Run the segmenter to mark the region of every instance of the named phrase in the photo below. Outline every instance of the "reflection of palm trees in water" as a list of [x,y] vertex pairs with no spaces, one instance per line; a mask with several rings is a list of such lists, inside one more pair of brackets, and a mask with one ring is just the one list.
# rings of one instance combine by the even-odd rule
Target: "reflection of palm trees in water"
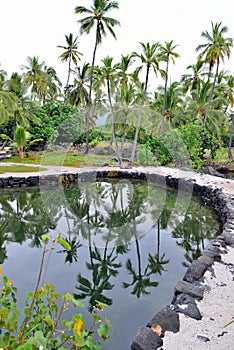
[[140,245],[137,233],[136,220],[135,222],[136,214],[135,207],[133,203],[132,204],[132,218],[133,229],[135,236],[135,242],[137,257],[137,265],[138,267],[137,272],[134,268],[131,259],[127,259],[126,264],[126,268],[129,274],[132,275],[132,281],[131,283],[123,282],[122,284],[123,288],[127,288],[131,286],[133,286],[131,293],[132,294],[137,296],[137,298],[140,298],[142,294],[146,295],[151,293],[146,289],[149,287],[154,287],[158,286],[158,282],[154,281],[151,281],[150,278],[151,273],[148,272],[149,268],[149,265],[147,265],[143,272],[142,269],[142,265],[141,258]]
[[[116,224],[115,216],[116,208],[116,203],[118,196],[118,194],[113,187],[111,192],[114,196],[110,196],[112,206],[109,211],[109,217],[105,219],[105,226],[107,229],[107,233],[104,238],[105,240],[105,246],[103,250],[103,258],[99,249],[92,244],[91,227],[95,229],[94,233],[104,226],[104,220],[103,215],[99,213],[98,208],[100,205],[100,198],[94,198],[88,201],[89,202],[86,219],[88,224],[86,229],[88,233],[90,261],[86,263],[86,267],[92,274],[91,281],[79,274],[77,277],[78,284],[76,287],[80,294],[74,294],[75,299],[84,299],[89,298],[89,310],[91,311],[98,301],[110,305],[112,304],[112,299],[104,295],[104,291],[108,291],[114,289],[114,284],[110,284],[110,277],[114,277],[118,274],[118,270],[121,266],[121,263],[116,262],[118,255],[115,248],[112,248],[109,253],[108,245],[112,237],[113,233],[112,231]],[[103,202],[106,195],[106,188],[101,188],[99,185],[98,192]],[[93,215],[90,215],[90,205],[93,204]],[[91,194],[90,189],[86,187],[86,194]]]
[[25,240],[30,239],[30,246],[35,247],[41,247],[41,236],[47,233],[52,226],[52,222],[45,211],[41,200],[41,196],[38,190],[33,190],[25,192],[21,191],[15,192],[1,196],[0,204],[1,216],[0,224],[1,226],[1,234],[6,236],[7,241],[16,242],[22,244]]
[[219,229],[218,222],[215,226],[214,221],[212,216],[212,212],[198,202],[191,202],[184,219],[180,224],[176,226],[172,233],[172,237],[177,239],[176,240],[177,245],[185,249],[185,253],[184,256],[187,262],[182,263],[183,266],[188,267],[190,263],[199,257],[201,253],[205,246],[204,239],[210,240],[214,239],[219,233]]

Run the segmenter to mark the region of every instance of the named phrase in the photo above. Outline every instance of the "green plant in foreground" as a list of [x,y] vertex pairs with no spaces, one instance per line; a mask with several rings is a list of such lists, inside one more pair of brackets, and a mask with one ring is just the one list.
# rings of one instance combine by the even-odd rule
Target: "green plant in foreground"
[[[17,307],[17,289],[13,284],[6,276],[2,276],[2,269],[0,268],[1,277],[3,285],[0,294],[0,350],[14,350],[48,350],[85,349],[102,350],[102,344],[98,341],[94,343],[93,336],[96,332],[103,341],[109,338],[109,332],[112,328],[108,317],[103,318],[99,313],[107,306],[97,301],[97,303],[92,314],[93,321],[90,327],[86,329],[82,313],[74,313],[71,320],[65,320],[64,315],[70,306],[76,307],[84,307],[83,303],[74,299],[74,298],[69,292],[62,296],[57,293],[53,284],[44,284],[45,276],[51,254],[54,249],[56,243],[62,245],[64,249],[71,250],[70,245],[58,235],[57,240],[50,240],[46,234],[43,238],[44,245],[36,287],[34,292],[29,292],[25,301],[24,310],[24,319],[20,323],[20,312]],[[45,260],[47,253],[48,255],[47,262]]]

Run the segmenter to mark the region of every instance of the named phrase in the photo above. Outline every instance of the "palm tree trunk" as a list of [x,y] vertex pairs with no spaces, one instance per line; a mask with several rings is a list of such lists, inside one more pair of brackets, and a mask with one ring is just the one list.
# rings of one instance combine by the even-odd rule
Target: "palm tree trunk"
[[141,118],[143,111],[144,104],[147,91],[149,76],[150,63],[149,65],[148,63],[147,67],[145,84],[144,91],[142,97],[141,105],[140,110],[138,116],[136,128],[135,133],[134,142],[133,144],[131,156],[128,164],[128,168],[132,168],[136,152],[137,147],[138,137],[140,126]]
[[122,157],[124,146],[125,136],[126,128],[127,120],[127,116],[128,112],[124,111],[124,116],[125,114],[124,120],[122,126],[122,136],[121,143],[120,152],[120,156]]
[[166,69],[166,73],[164,89],[164,98],[162,112],[162,117],[161,124],[160,135],[161,137],[164,133],[165,125],[165,109],[166,105],[167,89],[168,78],[169,62],[169,57],[168,57]]
[[70,78],[71,68],[71,55],[69,58],[68,71],[68,75],[66,84],[65,88],[64,101],[66,101],[67,97],[67,93],[68,91]]
[[90,123],[91,105],[92,92],[93,78],[93,70],[95,62],[96,54],[98,43],[98,34],[100,22],[98,21],[97,20],[96,35],[95,44],[93,53],[91,69],[90,81],[89,92],[88,101],[88,105],[86,115],[86,141],[85,150],[85,154],[88,154],[89,150],[89,131]]
[[17,111],[14,111],[14,115],[13,130],[13,141],[15,141],[16,126],[17,122]]
[[229,141],[228,150],[228,157],[229,159],[233,159],[232,150],[231,151],[233,138],[234,124],[234,114],[232,114],[232,121],[230,131]]
[[205,125],[207,121],[209,113],[211,107],[212,97],[213,99],[214,89],[216,84],[216,80],[218,75],[219,67],[219,58],[217,58],[217,60],[216,71],[213,83],[211,92],[209,98],[208,104],[205,115],[203,123],[203,125]]
[[118,164],[120,168],[123,168],[122,159],[121,155],[120,154],[117,140],[116,136],[115,119],[114,115],[114,111],[111,98],[110,87],[110,82],[108,78],[107,80],[108,98],[109,100],[111,112],[112,122],[112,134],[116,150],[117,160],[118,158]]

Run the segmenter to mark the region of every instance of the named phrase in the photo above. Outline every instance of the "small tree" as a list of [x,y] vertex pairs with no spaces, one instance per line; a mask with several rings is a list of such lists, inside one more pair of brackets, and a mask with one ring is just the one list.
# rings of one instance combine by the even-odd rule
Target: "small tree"
[[4,140],[7,140],[11,142],[11,146],[17,149],[17,153],[18,152],[21,159],[24,159],[24,154],[27,149],[34,143],[40,141],[42,141],[42,139],[35,139],[30,141],[31,137],[31,134],[22,126],[17,125],[15,135],[15,141],[13,140],[8,136],[4,134],[1,134],[1,138]]

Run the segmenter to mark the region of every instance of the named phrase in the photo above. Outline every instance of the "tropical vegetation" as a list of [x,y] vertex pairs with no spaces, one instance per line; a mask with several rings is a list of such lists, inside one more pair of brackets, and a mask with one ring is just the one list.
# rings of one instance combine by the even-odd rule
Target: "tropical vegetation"
[[[112,11],[116,13],[119,7],[118,1],[102,0],[93,0],[92,6],[88,7],[77,5],[74,10],[80,31],[76,33],[65,34],[65,44],[56,46],[64,51],[58,57],[62,64],[66,62],[67,78],[64,88],[54,68],[49,66],[37,56],[27,58],[27,62],[21,65],[21,71],[7,73],[4,69],[0,69],[0,133],[4,135],[5,145],[7,137],[14,146],[17,129],[21,127],[35,139],[42,139],[40,143],[41,149],[53,150],[55,146],[75,146],[85,154],[89,153],[92,147],[104,139],[116,153],[116,160],[120,168],[131,167],[139,160],[141,164],[175,164],[184,163],[185,154],[190,159],[189,166],[200,168],[213,159],[217,151],[224,147],[228,149],[228,159],[233,160],[233,132],[234,78],[233,73],[225,71],[225,62],[230,58],[233,45],[233,38],[228,37],[228,28],[221,22],[211,23],[211,28],[201,32],[202,43],[195,48],[199,54],[187,68],[179,81],[171,81],[170,73],[171,67],[180,56],[177,49],[179,44],[172,40],[161,43],[141,42],[139,50],[122,56],[119,62],[109,55],[103,57],[100,63],[96,64],[96,52],[109,32],[116,40],[115,28],[121,24],[116,18],[108,16]],[[87,63],[83,54],[79,50],[79,43],[88,35],[93,35],[94,44],[91,63]],[[94,131],[99,133],[99,137],[95,139],[90,136]],[[178,153],[183,158],[178,163]],[[178,151],[175,160],[175,147]],[[197,142],[195,138],[193,132],[196,132]],[[127,153],[124,148],[130,148]]]

